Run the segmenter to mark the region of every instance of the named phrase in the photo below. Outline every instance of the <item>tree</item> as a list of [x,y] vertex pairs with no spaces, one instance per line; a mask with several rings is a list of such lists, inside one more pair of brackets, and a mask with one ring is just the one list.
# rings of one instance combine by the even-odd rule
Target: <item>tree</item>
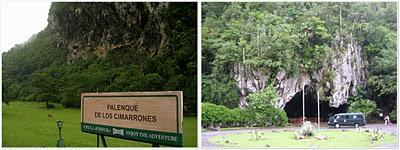
[[375,102],[367,99],[360,99],[362,100],[358,100],[351,103],[348,109],[349,112],[358,112],[365,113],[363,114],[367,117],[370,117],[370,115],[377,111],[377,107]]
[[249,102],[248,110],[249,108],[255,115],[255,120],[257,124],[262,126],[266,126],[270,124],[278,126],[283,126],[287,124],[288,120],[286,113],[282,110],[276,107],[276,103],[278,100],[276,92],[273,86],[269,85],[268,87],[263,90],[259,92],[250,94],[247,98]]
[[229,108],[233,108],[237,107],[239,102],[239,98],[238,89],[236,85],[233,81],[229,81],[229,77],[223,77],[223,78],[219,80],[212,78],[205,76],[207,77],[203,77],[202,88],[202,100],[205,102],[209,102],[214,103],[219,105],[223,105]]
[[32,94],[36,101],[46,102],[45,103],[46,108],[51,108],[51,105],[49,105],[49,102],[56,102],[58,98],[57,96],[58,90],[58,84],[56,80],[51,76],[50,72],[47,71],[49,70],[47,70],[40,72],[36,72],[32,74],[30,81],[31,90]]

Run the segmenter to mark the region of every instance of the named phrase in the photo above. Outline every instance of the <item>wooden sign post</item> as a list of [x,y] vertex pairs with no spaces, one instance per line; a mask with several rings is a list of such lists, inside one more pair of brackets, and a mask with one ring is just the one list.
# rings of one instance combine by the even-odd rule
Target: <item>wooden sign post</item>
[[154,145],[164,145],[181,147],[183,143],[183,132],[182,125],[183,115],[182,108],[183,104],[182,91],[166,91],[164,92],[122,92],[100,93],[81,93],[81,131],[100,135],[151,143]]

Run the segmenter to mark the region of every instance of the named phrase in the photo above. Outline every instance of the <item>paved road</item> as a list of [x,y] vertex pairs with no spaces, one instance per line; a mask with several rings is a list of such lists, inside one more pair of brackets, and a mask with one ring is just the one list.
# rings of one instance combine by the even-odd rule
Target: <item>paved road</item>
[[[237,130],[221,131],[216,131],[202,132],[202,147],[219,147],[219,146],[208,142],[208,139],[214,136],[226,134],[235,133],[239,133],[253,131],[256,129],[260,131],[264,131],[281,130],[296,130],[300,127],[285,127],[283,128],[261,128],[241,129]],[[361,127],[361,128],[370,130],[378,128],[385,132],[389,134],[393,134],[397,135],[397,129],[398,129],[396,124],[391,125],[393,126],[384,127],[384,124],[368,124],[365,126]],[[350,130],[355,129],[352,127],[342,127],[338,129],[337,129],[333,127],[328,127],[324,122],[324,125],[321,124],[321,130]],[[382,145],[376,148],[395,148],[399,146],[395,144],[385,144],[387,145]]]

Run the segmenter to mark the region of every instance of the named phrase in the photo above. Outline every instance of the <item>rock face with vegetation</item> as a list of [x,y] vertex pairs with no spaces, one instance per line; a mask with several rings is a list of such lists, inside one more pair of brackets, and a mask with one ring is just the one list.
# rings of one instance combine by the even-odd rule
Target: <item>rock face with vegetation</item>
[[[365,88],[367,77],[367,73],[368,71],[366,67],[367,63],[364,59],[366,59],[361,55],[362,47],[355,40],[350,34],[347,38],[349,42],[342,46],[340,46],[344,41],[337,36],[334,45],[333,49],[339,49],[338,51],[336,50],[328,59],[328,64],[326,68],[331,68],[330,72],[334,72],[333,78],[331,82],[325,83],[325,87],[329,89],[331,97],[330,102],[331,106],[336,107],[342,104],[347,103],[347,99],[351,96],[357,96],[357,88]],[[325,74],[322,74],[322,78],[323,78]]]
[[[284,108],[286,103],[290,101],[298,92],[302,92],[303,85],[307,87],[306,91],[310,90],[315,92],[317,90],[316,86],[320,86],[320,97],[330,101],[330,107],[338,107],[342,104],[347,103],[347,99],[351,96],[355,96],[357,93],[357,87],[365,87],[367,76],[367,72],[364,59],[361,55],[361,46],[356,43],[350,36],[346,37],[351,41],[349,43],[343,44],[343,40],[337,35],[335,39],[332,43],[331,48],[334,49],[325,60],[322,68],[308,73],[301,73],[292,75],[288,75],[284,70],[279,71],[274,80],[274,84],[279,98],[278,107]],[[241,98],[240,105],[247,105],[246,99],[245,97],[250,93],[254,93],[261,90],[266,87],[268,75],[257,68],[247,68],[240,64],[234,65],[233,76],[239,88]]]
[[[269,86],[273,86],[278,99],[274,105],[278,108],[284,109],[287,103],[295,99],[297,94],[302,92],[303,84],[305,88],[305,93],[308,98],[316,100],[317,90],[322,101],[329,101],[329,107],[337,108],[345,104],[350,105],[357,100],[370,99],[377,103],[377,107],[386,112],[390,112],[396,108],[391,105],[396,103],[396,51],[396,3],[307,3],[207,3],[203,4],[202,52],[203,60],[202,65],[203,85],[202,83],[203,101],[226,106],[232,108],[238,107],[243,108],[248,107],[252,100],[249,95],[261,93]],[[271,101],[269,98],[264,101]]]
[[127,47],[139,50],[146,50],[151,56],[163,54],[163,50],[167,48],[170,38],[166,30],[167,21],[161,18],[162,12],[168,10],[168,3],[96,3],[95,5],[91,3],[57,3],[50,9],[49,22],[50,28],[55,28],[59,43],[67,46],[68,50],[67,60],[74,60],[78,58],[87,56],[90,53],[94,53],[99,56],[104,57],[107,55],[108,51]]
[[8,102],[16,100],[51,102],[58,102],[67,107],[80,107],[80,93],[87,92],[117,92],[140,91],[183,91],[184,113],[196,113],[197,109],[196,90],[197,80],[196,76],[197,68],[196,62],[197,12],[197,3],[127,3],[123,2],[97,3],[84,3],[78,2],[74,3],[54,2],[50,8],[47,27],[24,43],[17,46],[2,54],[3,62],[3,101]]

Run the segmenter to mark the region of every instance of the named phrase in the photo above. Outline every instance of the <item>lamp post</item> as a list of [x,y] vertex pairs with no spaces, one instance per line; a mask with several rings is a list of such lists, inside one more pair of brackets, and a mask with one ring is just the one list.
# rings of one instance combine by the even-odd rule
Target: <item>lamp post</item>
[[320,107],[319,92],[319,88],[317,88],[317,103],[318,117],[318,128],[320,131]]
[[[304,90],[305,84],[305,80],[303,76],[302,77],[303,81],[301,82],[303,82],[302,87],[302,109],[303,119],[303,123],[304,123],[306,119],[305,118],[305,97],[304,92],[305,94]],[[302,64],[300,64],[300,67],[302,68],[303,74],[304,72],[304,65]]]
[[64,147],[64,143],[62,138],[61,135],[61,129],[63,125],[63,121],[61,120],[57,120],[57,126],[59,130],[59,135],[57,143],[57,147]]
[[304,123],[306,119],[305,118],[305,99],[304,92],[305,94],[304,90],[304,86],[305,86],[303,82],[302,90],[303,88],[302,93],[302,107],[303,113],[302,111],[303,115],[303,123]]

